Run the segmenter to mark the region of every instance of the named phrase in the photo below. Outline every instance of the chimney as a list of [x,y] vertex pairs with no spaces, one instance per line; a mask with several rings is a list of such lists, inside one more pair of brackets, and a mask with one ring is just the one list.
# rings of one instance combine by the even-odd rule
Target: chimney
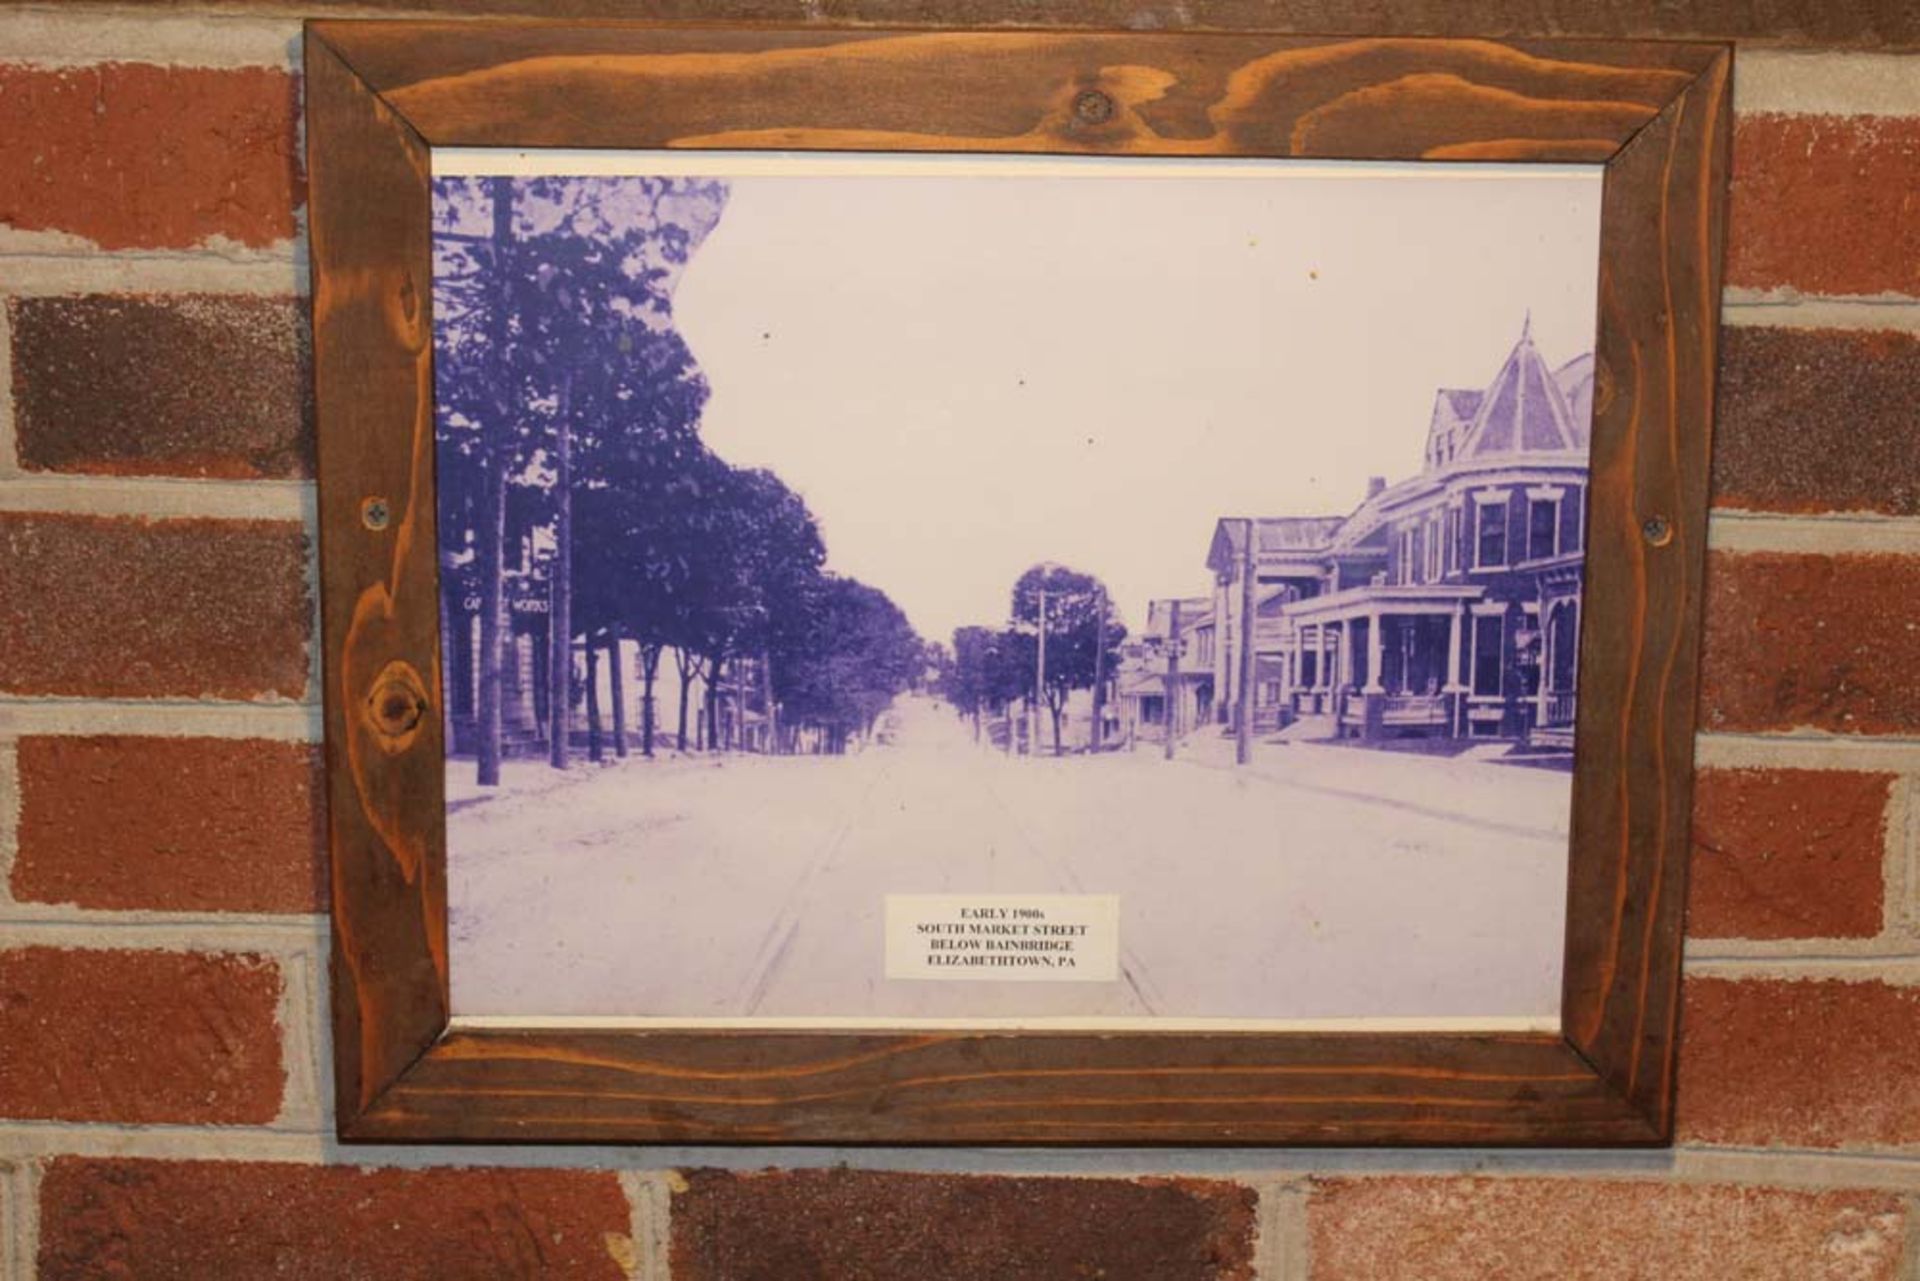
[[1374,476],[1369,478],[1367,483],[1366,498],[1371,499],[1383,492],[1386,487],[1386,481],[1384,477]]

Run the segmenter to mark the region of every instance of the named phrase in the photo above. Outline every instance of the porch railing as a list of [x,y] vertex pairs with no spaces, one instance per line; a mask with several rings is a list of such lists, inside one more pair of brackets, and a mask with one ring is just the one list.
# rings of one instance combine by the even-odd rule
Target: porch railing
[[1543,725],[1552,727],[1571,726],[1576,723],[1576,692],[1571,691],[1548,692]]
[[1446,700],[1440,695],[1403,695],[1384,695],[1382,717],[1384,723],[1398,725],[1444,725],[1448,719]]

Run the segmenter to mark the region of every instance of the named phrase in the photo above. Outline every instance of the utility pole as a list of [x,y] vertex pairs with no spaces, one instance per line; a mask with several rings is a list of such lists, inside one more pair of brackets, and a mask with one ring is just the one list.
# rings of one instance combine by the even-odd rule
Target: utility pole
[[1103,711],[1104,649],[1106,625],[1107,597],[1103,582],[1098,586],[1096,601],[1096,638],[1092,698],[1093,716],[1090,742],[1092,751],[1097,753],[1101,748]]
[[1165,745],[1165,759],[1172,760],[1175,756],[1179,699],[1179,688],[1181,645],[1181,602],[1175,598],[1171,603],[1168,644],[1168,662],[1164,717]]
[[1241,573],[1241,634],[1237,698],[1236,763],[1244,766],[1251,761],[1253,696],[1255,666],[1253,649],[1255,596],[1254,585],[1254,552],[1255,522],[1250,518],[1245,520]]
[[1040,754],[1041,704],[1045,699],[1046,621],[1047,595],[1043,578],[1038,590],[1037,662],[1035,696],[1029,741],[1030,754],[1037,758]]
[[569,755],[572,636],[571,607],[572,590],[571,445],[571,402],[572,376],[570,372],[562,376],[556,411],[555,552],[552,565],[549,648],[550,765],[557,770],[569,768]]

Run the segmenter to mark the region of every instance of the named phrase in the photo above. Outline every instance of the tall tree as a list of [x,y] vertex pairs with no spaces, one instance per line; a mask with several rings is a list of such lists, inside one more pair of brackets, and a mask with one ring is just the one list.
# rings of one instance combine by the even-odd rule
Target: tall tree
[[991,690],[989,667],[997,644],[995,631],[982,626],[963,626],[954,630],[951,649],[944,667],[941,688],[944,698],[969,720],[975,740],[980,738],[983,712],[987,709]]
[[1044,682],[1038,685],[1037,695],[1050,712],[1055,755],[1062,752],[1061,721],[1069,697],[1074,689],[1092,689],[1102,667],[1117,661],[1113,650],[1126,636],[1125,628],[1114,614],[1104,585],[1092,575],[1059,565],[1041,565],[1028,569],[1013,586],[1010,612],[1014,621],[1025,626],[1045,652],[1035,655],[1036,683],[1044,663]]
[[826,752],[843,753],[854,733],[870,735],[879,716],[924,671],[924,645],[897,606],[880,590],[852,579],[829,575],[822,578],[803,642],[795,645],[786,664],[774,672],[776,691],[790,719],[819,730]]
[[[545,493],[554,540],[548,706],[556,765],[564,763],[572,665],[574,575],[567,572],[575,541],[566,529],[578,490],[598,482],[610,437],[652,433],[691,437],[705,390],[671,326],[671,294],[692,251],[718,221],[726,186],[707,179],[614,178],[446,179],[436,183],[436,319],[442,475],[453,474],[454,520],[442,519],[443,549],[449,559],[467,554],[459,542],[475,529],[482,591],[482,780],[497,781],[497,718],[501,608],[495,608],[504,560],[504,534],[505,487],[530,484]],[[479,501],[461,500],[462,462],[482,490]]]

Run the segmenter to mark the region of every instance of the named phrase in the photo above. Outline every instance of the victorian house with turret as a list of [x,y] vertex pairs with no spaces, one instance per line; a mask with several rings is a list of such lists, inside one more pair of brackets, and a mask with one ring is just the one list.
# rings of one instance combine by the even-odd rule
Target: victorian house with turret
[[[1243,665],[1233,646],[1252,632],[1255,729],[1305,724],[1295,733],[1366,739],[1422,735],[1521,740],[1544,746],[1570,746],[1574,722],[1593,365],[1587,354],[1554,368],[1536,349],[1528,325],[1492,381],[1482,389],[1438,391],[1418,474],[1394,484],[1373,480],[1363,501],[1347,517],[1224,518],[1217,524],[1206,561],[1214,580],[1208,650],[1218,719],[1228,723],[1237,710]],[[1251,630],[1242,622],[1250,599],[1254,616]]]

